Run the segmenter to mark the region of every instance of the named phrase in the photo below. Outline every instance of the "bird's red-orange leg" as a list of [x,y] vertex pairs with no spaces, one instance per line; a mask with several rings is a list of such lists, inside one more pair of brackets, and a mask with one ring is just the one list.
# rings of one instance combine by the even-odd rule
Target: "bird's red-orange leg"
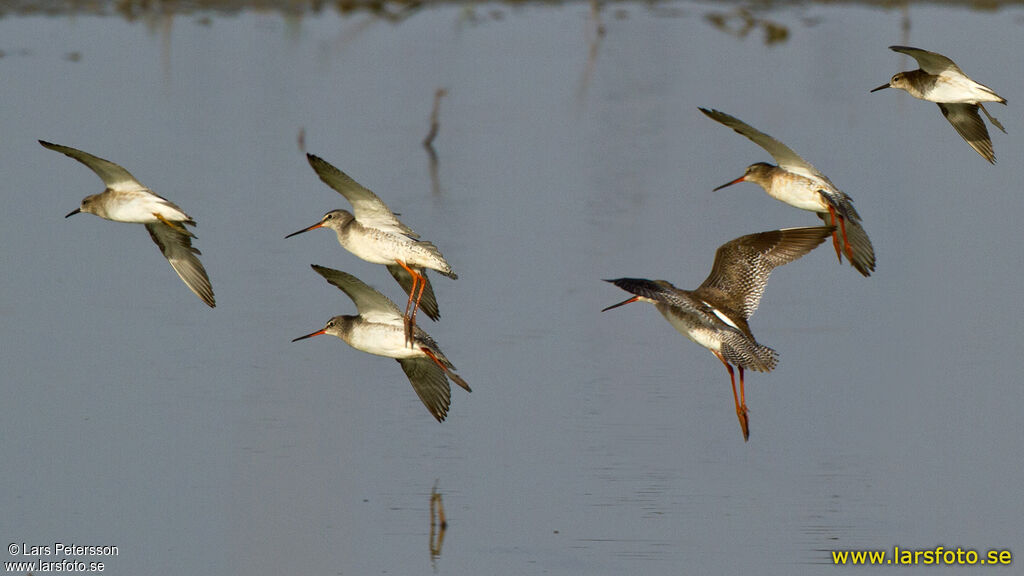
[[745,401],[744,374],[744,370],[742,366],[736,366],[739,372],[740,388],[740,407],[744,415],[744,419],[747,419],[747,415],[748,411]]
[[[838,231],[834,230],[832,234],[833,246],[836,252],[838,258],[841,263],[842,260],[842,253],[840,249],[838,237]],[[829,206],[828,208],[831,219],[830,224],[834,226],[837,222],[837,215],[833,207]]]
[[413,309],[412,314],[412,323],[415,324],[415,317],[418,310],[423,293],[425,289],[426,282],[426,278],[424,276],[417,273],[419,277],[419,289]]
[[[829,211],[832,218],[833,225],[838,221],[840,231],[843,241],[843,248],[852,263],[852,248],[848,240],[845,227],[845,218],[837,214],[832,206],[829,206]],[[837,233],[833,231],[833,243],[840,261],[841,261],[841,256],[838,241]]]
[[167,220],[162,214],[156,212],[152,212],[153,216],[158,220],[174,229],[191,236],[191,233],[181,224]]
[[458,375],[453,372],[439,360],[435,354],[429,349],[425,347],[420,347],[420,350],[423,352],[444,371],[446,375],[450,378],[457,384],[469,392],[472,391],[468,383]]
[[412,305],[415,291],[418,281],[419,275],[415,272],[402,261],[400,260],[396,260],[397,264],[410,274],[413,280],[413,284],[410,289],[408,302],[407,303],[407,307],[405,311],[405,316],[409,317],[409,311]]
[[[406,341],[407,345],[412,346],[414,340],[413,335],[413,329],[415,325],[415,315],[420,303],[425,286],[426,281],[424,277],[400,260],[395,260],[403,269],[409,273],[413,280],[413,283],[409,293],[409,297],[405,314]],[[419,290],[417,295],[417,286],[419,286]]]
[[[729,371],[736,412],[745,441],[749,440],[749,427],[745,402],[745,397],[741,404],[741,398],[737,393],[733,368],[718,351],[712,351]],[[741,393],[743,389],[743,368],[739,367],[740,373]]]
[[428,357],[444,371],[449,372],[448,368],[444,365],[430,349],[425,347],[420,347],[420,350],[425,353]]

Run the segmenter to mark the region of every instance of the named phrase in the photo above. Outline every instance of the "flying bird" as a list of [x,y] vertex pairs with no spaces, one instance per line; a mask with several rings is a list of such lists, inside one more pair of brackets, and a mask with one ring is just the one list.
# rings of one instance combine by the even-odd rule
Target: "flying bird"
[[[833,226],[778,229],[732,239],[718,248],[710,274],[696,290],[681,290],[664,280],[651,280],[639,278],[620,278],[607,281],[635,295],[629,299],[605,308],[602,312],[637,301],[652,303],[677,331],[709,350],[724,364],[730,375],[736,412],[745,442],[749,437],[749,421],[744,388],[744,369],[767,372],[775,368],[779,358],[776,351],[757,342],[749,329],[748,320],[757,309],[770,273],[774,268],[798,259],[822,243],[835,230]],[[740,387],[737,395],[733,366],[738,367]]]
[[358,315],[341,315],[332,317],[322,329],[294,339],[293,342],[324,334],[338,337],[355,349],[372,354],[397,359],[421,401],[439,422],[444,421],[449,410],[451,394],[448,378],[470,393],[472,389],[463,378],[454,372],[455,368],[432,338],[418,326],[413,328],[412,347],[408,346],[405,334],[406,325],[402,313],[392,301],[351,274],[312,264],[313,269],[331,284],[345,292],[357,306]]
[[409,296],[405,314],[408,338],[411,345],[416,312],[421,306],[430,319],[438,320],[439,314],[435,293],[424,269],[430,268],[455,280],[457,275],[434,244],[419,239],[419,235],[400,221],[378,196],[343,172],[315,155],[307,154],[307,160],[323,182],[341,194],[352,204],[353,212],[338,209],[327,212],[318,223],[288,235],[287,238],[318,228],[333,229],[341,246],[365,261],[384,265]]
[[[700,108],[701,112],[710,118],[736,131],[767,151],[777,162],[777,166],[762,162],[750,165],[742,176],[714,189],[716,191],[740,182],[748,181],[758,184],[770,196],[792,206],[815,213],[828,225],[837,226],[836,231],[833,235],[833,244],[840,262],[844,251],[855,270],[868,277],[875,268],[875,256],[873,247],[861,223],[861,219],[853,204],[853,199],[839,189],[823,174],[783,143],[736,118],[720,111]],[[842,251],[839,240],[842,236]]]
[[195,221],[175,204],[156,194],[137,180],[124,168],[112,162],[73,148],[39,140],[42,146],[64,154],[80,162],[92,170],[102,180],[106,187],[103,192],[85,197],[78,208],[67,214],[65,218],[81,212],[90,213],[111,221],[143,224],[171,266],[192,292],[210,307],[215,307],[214,294],[206,271],[198,258],[200,251],[192,246],[191,239],[196,237],[184,225],[195,226]]
[[916,48],[901,46],[889,46],[891,50],[909,55],[918,62],[920,69],[895,73],[889,82],[871,90],[875,92],[889,87],[903,90],[916,98],[936,103],[943,115],[962,138],[985,159],[994,164],[995,154],[988,131],[978,112],[983,111],[993,125],[1006,134],[1004,127],[983,107],[983,102],[996,102],[1006,105],[1006,99],[996,94],[994,90],[971,79],[949,58],[940,54]]

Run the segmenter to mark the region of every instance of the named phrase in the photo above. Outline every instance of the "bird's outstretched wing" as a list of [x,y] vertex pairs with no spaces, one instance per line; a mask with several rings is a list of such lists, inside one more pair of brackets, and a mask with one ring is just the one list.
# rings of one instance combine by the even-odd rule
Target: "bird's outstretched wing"
[[451,400],[451,393],[450,386],[443,369],[430,359],[426,357],[399,359],[397,360],[406,374],[413,388],[423,403],[434,417],[440,422],[445,421]]
[[353,214],[358,221],[365,225],[406,235],[415,238],[419,238],[417,234],[410,228],[401,223],[394,214],[378,196],[358,183],[348,175],[321,158],[312,154],[307,154],[307,158],[311,166],[323,182],[344,196],[353,205]]
[[959,74],[963,74],[962,70],[949,58],[938,53],[916,48],[904,46],[890,46],[889,49],[898,52],[906,54],[914,58],[918,63],[920,69],[925,72],[932,75],[937,75],[947,72],[954,72]]
[[200,251],[192,246],[190,234],[163,223],[158,222],[145,224],[146,229],[172,267],[188,287],[205,303],[212,308],[216,305],[213,291],[207,274],[202,264],[198,258]]
[[767,151],[775,160],[778,166],[787,170],[810,178],[823,180],[831,184],[827,177],[787,146],[778,140],[756,129],[735,117],[717,110],[710,110],[703,108],[699,108],[701,112],[710,118],[736,131]]
[[775,230],[742,236],[723,244],[717,251],[711,273],[693,294],[698,297],[716,302],[721,309],[731,315],[735,314],[746,320],[756,311],[771,271],[776,267],[793,261],[801,257],[823,242],[836,229],[831,226],[820,226]]
[[114,163],[74,148],[39,140],[40,144],[47,148],[64,154],[78,161],[88,167],[103,181],[107,188],[117,191],[145,189],[145,187],[124,168]]
[[341,271],[313,264],[311,267],[326,280],[346,293],[353,301],[358,309],[359,315],[369,322],[403,325],[403,314],[390,299],[352,275]]
[[976,151],[984,158],[991,163],[995,163],[994,151],[987,128],[979,113],[979,106],[975,104],[938,103],[941,112],[961,137]]

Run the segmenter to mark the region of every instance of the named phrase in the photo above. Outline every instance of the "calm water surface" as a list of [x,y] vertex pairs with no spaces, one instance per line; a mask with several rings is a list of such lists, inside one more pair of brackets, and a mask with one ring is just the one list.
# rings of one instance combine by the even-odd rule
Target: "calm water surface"
[[[1,457],[6,469],[0,529],[4,542],[119,546],[106,571],[117,574],[677,574],[682,573],[821,574],[833,548],[1019,548],[1024,516],[1020,301],[1024,262],[1020,249],[1024,11],[915,7],[907,11],[812,5],[742,15],[729,5],[629,3],[605,7],[600,38],[588,4],[435,6],[392,23],[369,14],[245,12],[170,16],[8,16],[0,21],[0,165],[6,178],[0,305],[5,330]],[[853,196],[878,253],[876,276],[863,279],[825,247],[775,272],[751,328],[782,356],[776,372],[748,375],[751,442],[741,442],[725,370],[712,355],[678,335],[649,305],[598,313],[625,295],[601,278],[644,275],[692,289],[707,275],[717,246],[741,234],[818,222],[747,184],[710,192],[768,154],[699,113],[697,106],[720,108],[785,141]],[[439,426],[420,405],[396,362],[355,352],[333,338],[289,343],[354,306],[309,269],[310,262],[347,270],[397,299],[401,294],[384,270],[344,253],[326,231],[282,239],[345,201],[318,181],[297,147],[300,129],[308,147],[378,193],[409,225],[441,247],[461,279],[435,278],[443,319],[424,323],[475,390],[454,390],[449,421]],[[74,146],[112,160],[191,213],[219,306],[210,311],[180,283],[140,227],[64,215],[102,186],[84,166],[39,147],[37,138]],[[944,53],[1011,102],[990,108],[1010,133],[992,133],[999,164],[991,167],[959,139],[934,106],[897,91],[867,92],[913,62],[887,48],[903,43]],[[435,178],[422,140],[436,88],[444,86]],[[431,556],[429,503],[436,485],[450,522],[440,555]]]

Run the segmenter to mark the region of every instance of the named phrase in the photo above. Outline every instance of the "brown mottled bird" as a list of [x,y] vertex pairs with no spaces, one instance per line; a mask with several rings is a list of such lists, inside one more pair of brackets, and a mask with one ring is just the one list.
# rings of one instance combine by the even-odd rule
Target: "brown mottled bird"
[[[676,330],[712,352],[727,367],[732,384],[736,412],[745,441],[749,438],[749,426],[744,387],[744,369],[768,373],[776,366],[778,360],[776,351],[755,341],[747,322],[758,306],[770,273],[774,268],[798,259],[822,243],[836,229],[829,226],[775,230],[742,236],[718,247],[711,273],[697,289],[691,291],[679,289],[667,281],[635,278],[621,278],[608,281],[636,296],[601,310],[605,311],[636,301],[651,302]],[[740,391],[737,395],[733,365],[739,369]]]

